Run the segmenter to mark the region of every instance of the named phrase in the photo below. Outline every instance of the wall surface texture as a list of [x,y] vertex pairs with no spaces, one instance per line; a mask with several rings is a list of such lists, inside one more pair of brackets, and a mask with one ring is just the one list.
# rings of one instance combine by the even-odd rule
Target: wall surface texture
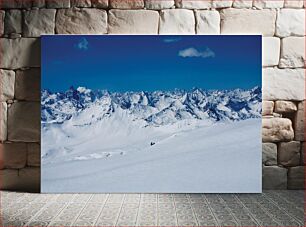
[[44,34],[204,34],[263,34],[263,39],[263,166],[263,188],[268,189],[303,189],[305,159],[303,153],[305,145],[304,127],[305,123],[305,9],[306,2],[299,0],[164,0],[0,0],[0,46],[1,50],[0,67],[0,158],[0,184],[2,189],[34,191],[39,191],[40,185],[40,45],[39,35]]

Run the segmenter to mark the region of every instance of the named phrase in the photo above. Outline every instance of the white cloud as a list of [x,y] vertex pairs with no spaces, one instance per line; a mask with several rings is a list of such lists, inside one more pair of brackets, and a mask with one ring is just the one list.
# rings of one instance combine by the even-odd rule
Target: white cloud
[[86,38],[82,38],[78,44],[77,43],[77,48],[81,50],[88,50],[89,46],[89,43]]
[[174,37],[172,38],[167,38],[163,39],[163,42],[167,43],[171,43],[180,41],[182,39],[179,37]]
[[206,58],[213,57],[211,58],[215,57],[215,53],[210,49],[207,47],[204,51],[200,51],[192,47],[182,50],[180,50],[178,54],[181,57],[199,57]]

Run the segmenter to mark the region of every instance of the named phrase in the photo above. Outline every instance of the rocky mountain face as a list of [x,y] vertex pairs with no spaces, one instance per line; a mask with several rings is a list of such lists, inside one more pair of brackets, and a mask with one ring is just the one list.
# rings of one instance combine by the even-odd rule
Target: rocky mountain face
[[213,122],[224,121],[236,121],[261,117],[261,103],[262,95],[261,88],[258,87],[248,90],[237,89],[233,90],[204,90],[197,88],[187,91],[183,90],[165,91],[143,92],[128,92],[122,93],[99,90],[95,91],[82,87],[75,88],[71,87],[67,91],[53,93],[47,90],[42,90],[41,109],[41,120],[43,124],[54,123],[60,124],[66,121],[76,118],[80,119],[82,115],[89,117],[91,123],[107,118],[119,113],[121,117],[129,117],[134,121],[139,120],[144,121],[148,125],[165,125],[188,119],[208,120]]

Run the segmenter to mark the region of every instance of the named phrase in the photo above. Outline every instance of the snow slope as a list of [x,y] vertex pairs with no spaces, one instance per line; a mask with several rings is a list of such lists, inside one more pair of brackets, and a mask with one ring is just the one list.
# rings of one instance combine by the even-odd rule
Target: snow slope
[[[94,135],[91,140],[86,140],[87,132],[84,132],[84,140],[75,140],[70,143],[62,135],[57,129],[53,132],[59,137],[53,143],[57,145],[52,147],[57,151],[61,151],[59,156],[55,155],[43,163],[42,172],[42,192],[192,192],[196,193],[205,192],[261,192],[261,145],[260,136],[261,122],[258,118],[243,121],[231,123],[220,123],[209,126],[202,126],[192,129],[177,130],[173,131],[168,128],[164,130],[152,130],[149,134],[142,130],[130,134],[122,132],[113,136],[101,135]],[[155,141],[155,145],[150,146],[151,141]],[[48,149],[44,143],[43,150]]]
[[261,192],[261,121],[260,117],[261,105],[261,91],[256,88],[249,91],[236,90],[232,91],[204,91],[196,89],[190,92],[181,91],[145,93],[110,93],[106,91],[100,91],[94,92],[86,88],[71,89],[64,93],[53,93],[43,90],[42,97],[42,192],[199,192]]

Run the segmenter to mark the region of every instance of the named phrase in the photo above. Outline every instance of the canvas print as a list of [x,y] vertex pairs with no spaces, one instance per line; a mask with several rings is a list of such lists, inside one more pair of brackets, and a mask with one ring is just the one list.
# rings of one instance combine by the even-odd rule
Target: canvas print
[[261,192],[261,105],[262,101],[261,80],[261,36],[252,35],[246,36],[150,36],[108,35],[98,36],[77,35],[69,36],[42,36],[41,146],[41,158],[42,166],[41,192],[64,192],[173,193],[228,193]]

